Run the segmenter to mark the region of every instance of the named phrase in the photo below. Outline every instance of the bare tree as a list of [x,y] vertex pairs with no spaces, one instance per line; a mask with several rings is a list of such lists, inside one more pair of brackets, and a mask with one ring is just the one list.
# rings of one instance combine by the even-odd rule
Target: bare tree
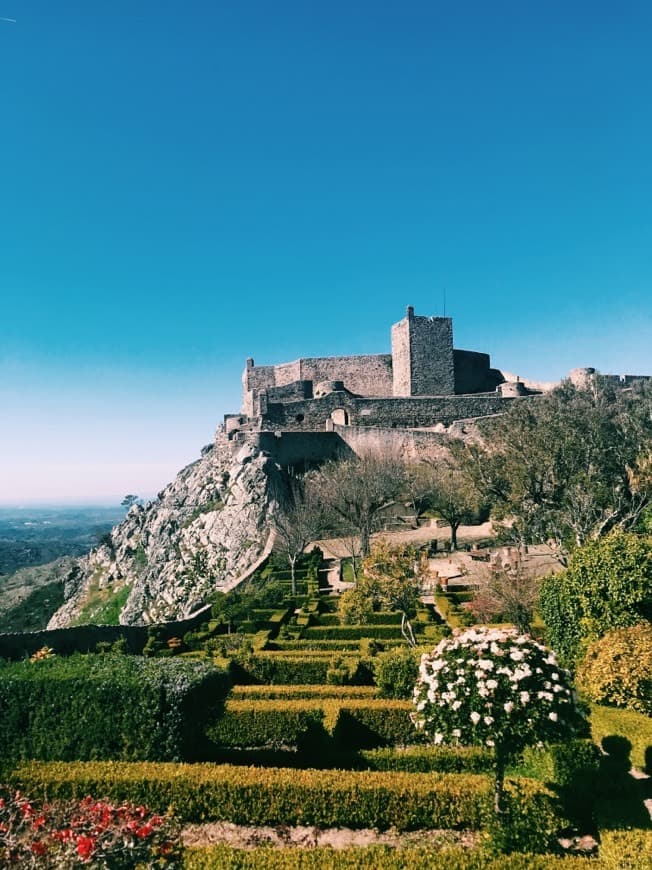
[[323,527],[323,512],[320,505],[310,495],[300,479],[293,479],[290,484],[284,504],[272,519],[272,523],[277,535],[277,544],[287,559],[290,567],[292,595],[296,595],[296,567],[298,560],[308,544],[318,537]]
[[327,530],[338,536],[350,537],[352,532],[359,538],[361,557],[365,558],[369,554],[371,533],[379,528],[381,511],[395,500],[402,490],[405,478],[405,465],[396,457],[390,454],[376,454],[371,453],[337,462],[330,462],[308,476],[306,483],[311,500],[323,506]]
[[524,568],[519,557],[516,562],[486,567],[485,571],[479,571],[474,575],[477,585],[473,598],[469,605],[470,610],[482,621],[489,621],[497,617],[513,623],[521,634],[530,633],[533,616],[538,603],[543,578]]

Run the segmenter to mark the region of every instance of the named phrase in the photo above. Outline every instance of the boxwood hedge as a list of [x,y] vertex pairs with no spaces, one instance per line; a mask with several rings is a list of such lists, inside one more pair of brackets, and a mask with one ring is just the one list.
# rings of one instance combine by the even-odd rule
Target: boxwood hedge
[[36,662],[0,663],[0,743],[5,759],[80,760],[104,759],[137,760],[192,760],[203,757],[205,726],[218,716],[229,687],[228,677],[223,670],[202,662],[117,655],[76,655],[66,658],[56,657]]

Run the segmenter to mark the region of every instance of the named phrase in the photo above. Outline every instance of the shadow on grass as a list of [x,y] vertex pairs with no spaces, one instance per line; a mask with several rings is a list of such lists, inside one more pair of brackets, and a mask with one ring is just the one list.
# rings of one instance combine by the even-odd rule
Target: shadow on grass
[[602,739],[602,749],[606,754],[601,758],[595,793],[595,815],[600,829],[620,829],[627,828],[652,829],[652,821],[643,801],[651,796],[649,779],[636,779],[630,775],[631,763],[630,756],[632,745],[628,739],[617,735],[609,735]]

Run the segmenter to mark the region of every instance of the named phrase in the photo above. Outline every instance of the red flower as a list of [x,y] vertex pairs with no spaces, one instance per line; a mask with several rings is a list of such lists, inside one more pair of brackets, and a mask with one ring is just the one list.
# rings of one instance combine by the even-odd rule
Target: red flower
[[87,860],[91,857],[95,848],[95,839],[81,835],[77,839],[77,853],[82,859]]
[[46,818],[45,814],[41,813],[41,814],[34,818],[32,824],[35,829],[41,828],[46,822]]
[[42,856],[46,854],[47,848],[45,844],[41,842],[33,842],[30,848],[32,853],[38,856]]
[[147,823],[136,830],[136,836],[143,839],[149,836],[153,831],[153,827],[151,823]]

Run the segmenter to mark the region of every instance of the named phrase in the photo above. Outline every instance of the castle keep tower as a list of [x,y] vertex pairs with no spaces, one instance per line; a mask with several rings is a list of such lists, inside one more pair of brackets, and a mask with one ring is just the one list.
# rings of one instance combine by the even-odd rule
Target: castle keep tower
[[454,359],[452,318],[415,316],[413,307],[408,305],[406,317],[392,326],[391,334],[392,350],[393,396],[442,396],[455,394],[455,363]]

